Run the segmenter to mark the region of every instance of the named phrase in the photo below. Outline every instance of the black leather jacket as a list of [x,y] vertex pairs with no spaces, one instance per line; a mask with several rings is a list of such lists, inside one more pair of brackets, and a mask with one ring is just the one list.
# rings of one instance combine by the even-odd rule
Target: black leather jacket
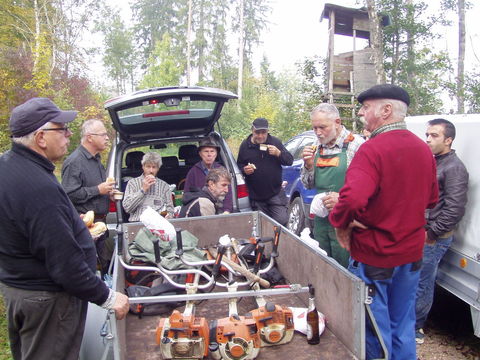
[[467,195],[469,175],[463,163],[456,155],[455,150],[452,150],[446,154],[435,156],[437,168],[437,177],[439,188],[439,200],[436,206],[427,213],[427,230],[429,239],[436,240],[451,231],[453,231],[464,215],[467,201]]

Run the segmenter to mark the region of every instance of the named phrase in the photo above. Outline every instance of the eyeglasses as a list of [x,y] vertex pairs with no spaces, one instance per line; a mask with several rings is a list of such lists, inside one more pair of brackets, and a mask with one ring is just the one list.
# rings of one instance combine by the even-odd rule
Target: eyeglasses
[[65,136],[70,132],[70,128],[69,130],[68,126],[64,126],[66,127],[56,128],[45,128],[40,130],[43,131],[63,131]]
[[108,133],[90,133],[87,135],[92,135],[104,137],[108,137]]

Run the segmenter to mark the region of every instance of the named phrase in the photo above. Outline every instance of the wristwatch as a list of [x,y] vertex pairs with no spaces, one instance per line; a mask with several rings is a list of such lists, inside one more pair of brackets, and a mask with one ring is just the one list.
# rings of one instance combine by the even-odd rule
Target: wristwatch
[[140,190],[143,195],[146,195],[146,192],[142,189]]

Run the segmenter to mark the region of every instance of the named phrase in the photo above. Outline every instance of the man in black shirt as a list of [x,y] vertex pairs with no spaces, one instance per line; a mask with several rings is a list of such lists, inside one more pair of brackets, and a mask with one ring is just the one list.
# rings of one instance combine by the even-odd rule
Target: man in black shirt
[[[109,143],[109,138],[105,126],[101,120],[93,119],[84,122],[81,131],[81,143],[79,147],[67,157],[63,164],[62,171],[62,184],[67,194],[79,213],[85,213],[90,210],[93,210],[95,214],[95,221],[100,221],[104,222],[109,208],[110,197],[115,185],[115,180],[106,180],[106,171],[101,161],[100,153],[108,147]],[[111,257],[111,251],[107,250],[105,244],[106,235],[103,235],[95,241],[100,265],[103,274],[108,270],[109,261]]]
[[284,192],[282,188],[282,165],[291,165],[293,162],[293,156],[288,152],[279,139],[273,136],[268,133],[268,121],[264,118],[256,118],[252,125],[252,134],[245,139],[240,146],[237,162],[239,167],[245,174],[245,179],[249,192],[252,209],[261,211],[274,219],[284,226],[288,222],[287,205],[287,200]]
[[115,311],[117,318],[122,318],[128,313],[128,298],[123,294],[112,291],[95,274],[96,257],[94,245],[90,234],[53,172],[55,168],[53,162],[60,160],[66,153],[71,133],[67,126],[77,116],[75,111],[62,111],[47,98],[34,98],[12,110],[9,124],[13,142],[11,150],[0,157],[0,254],[0,289],[5,301],[11,350],[15,359],[78,359],[86,319],[87,301]]
[[101,160],[100,153],[108,147],[109,141],[108,135],[102,120],[92,119],[84,122],[81,132],[81,145],[64,161],[62,169],[62,184],[66,192],[79,213],[85,213],[90,210],[95,211],[96,220],[104,220],[108,210],[110,194],[114,187],[116,181],[106,181],[106,172]]

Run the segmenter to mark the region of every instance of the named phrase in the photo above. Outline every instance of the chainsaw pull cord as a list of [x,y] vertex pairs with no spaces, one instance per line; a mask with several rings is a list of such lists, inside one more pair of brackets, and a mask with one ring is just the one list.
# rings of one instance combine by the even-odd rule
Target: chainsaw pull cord
[[255,262],[253,272],[255,274],[257,274],[260,268],[262,258],[264,251],[265,246],[263,242],[259,242],[256,247],[255,252]]
[[175,228],[176,233],[177,247],[175,254],[179,257],[183,255],[183,242],[181,233],[182,229],[180,228]]
[[278,257],[278,247],[281,231],[280,227],[278,226],[274,226],[274,240],[271,255],[271,257],[275,258]]
[[213,268],[212,272],[212,276],[214,280],[215,281],[219,273],[222,258],[226,250],[226,247],[222,245],[221,244],[218,248],[217,254]]

